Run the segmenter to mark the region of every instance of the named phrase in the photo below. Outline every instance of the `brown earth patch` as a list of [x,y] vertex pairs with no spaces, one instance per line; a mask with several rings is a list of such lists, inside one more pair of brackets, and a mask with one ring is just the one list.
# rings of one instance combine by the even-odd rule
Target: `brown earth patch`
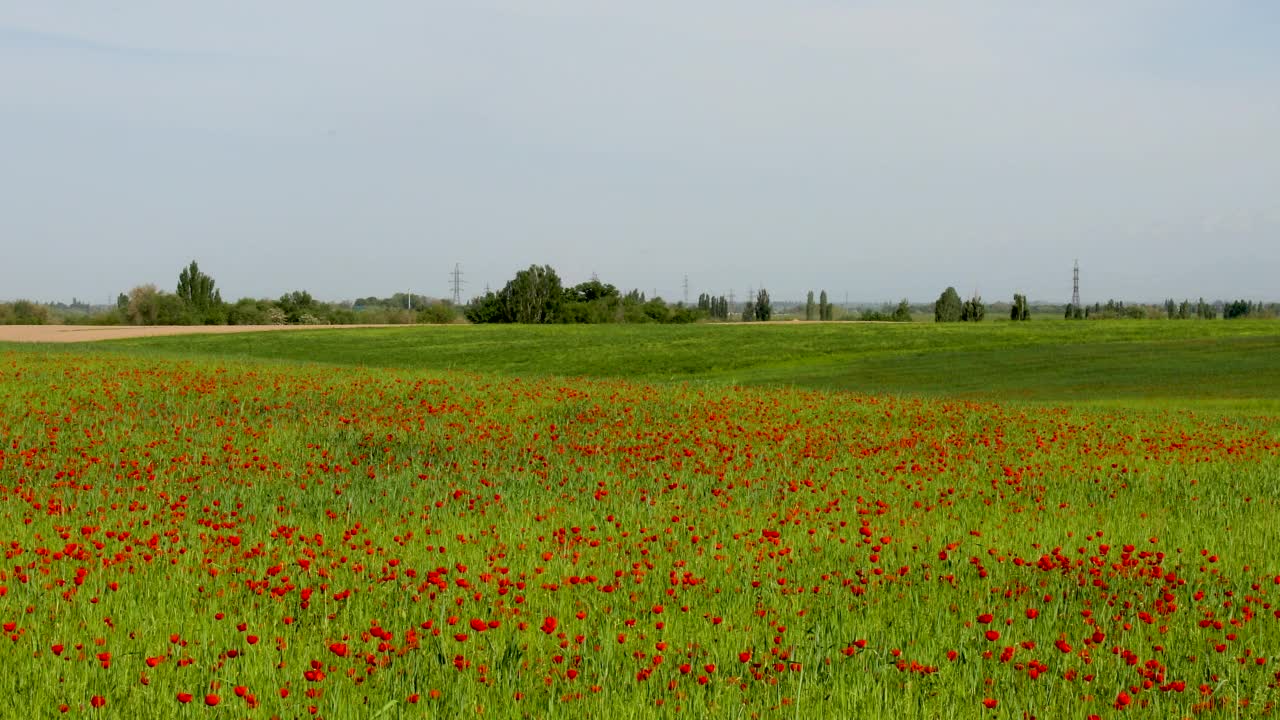
[[0,325],[0,342],[61,343],[90,342],[104,340],[188,334],[216,334],[250,332],[302,330],[320,330],[365,327],[406,327],[386,325],[268,325],[234,326],[217,325],[209,326],[88,326],[66,325]]

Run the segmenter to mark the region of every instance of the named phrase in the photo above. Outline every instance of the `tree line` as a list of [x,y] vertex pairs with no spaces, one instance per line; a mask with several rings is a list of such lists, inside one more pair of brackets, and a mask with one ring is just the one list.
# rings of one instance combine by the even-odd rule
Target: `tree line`
[[[681,323],[704,321],[770,321],[778,318],[779,310],[763,286],[739,304],[722,295],[700,294],[695,305],[668,302],[635,289],[625,292],[596,278],[567,288],[550,265],[533,265],[520,271],[497,292],[487,292],[459,308],[446,300],[400,292],[384,298],[372,296],[342,303],[321,302],[304,290],[291,291],[275,299],[242,298],[234,302],[224,301],[215,281],[193,261],[179,272],[175,289],[170,293],[151,284],[140,285],[118,296],[114,307],[102,311],[74,298],[70,305],[36,303],[28,300],[0,303],[0,324],[50,324],[69,320],[86,324],[187,325],[337,324],[488,323]],[[935,322],[980,322],[986,319],[987,305],[977,293],[964,301],[953,287],[947,287],[933,304],[913,307],[904,297],[898,304],[857,310],[837,309],[825,290],[808,292],[803,305],[782,303],[782,318],[813,321],[848,320],[910,322],[914,312],[933,312]],[[1280,318],[1280,304],[1240,300],[1210,303],[1201,298],[1197,302],[1166,300],[1163,306],[1110,300],[1083,306],[1037,305],[1040,314],[1062,307],[1065,320],[1155,319]],[[1011,321],[1030,321],[1033,309],[1024,294],[1015,293],[1007,311]]]
[[179,273],[176,291],[170,294],[151,284],[137,286],[117,298],[115,317],[105,318],[127,324],[148,325],[255,325],[290,324],[385,324],[448,323],[456,321],[458,314],[450,302],[416,295],[397,293],[388,298],[367,297],[351,303],[331,303],[318,300],[305,290],[287,292],[276,299],[242,298],[233,303],[224,302],[213,278],[200,270],[195,260]]
[[498,291],[490,291],[468,303],[463,310],[464,317],[472,323],[569,324],[640,323],[690,323],[705,317],[728,317],[728,303],[722,298],[700,297],[696,308],[686,306],[682,303],[669,304],[659,297],[647,298],[643,292],[633,289],[623,294],[614,284],[602,282],[597,278],[566,288],[556,271],[549,265],[532,265],[520,271]]
[[1280,304],[1256,302],[1244,300],[1209,302],[1200,297],[1197,301],[1167,299],[1163,305],[1135,303],[1127,303],[1115,299],[1078,307],[1067,305],[1064,314],[1066,320],[1116,320],[1121,319],[1154,320],[1162,319],[1177,320],[1214,320],[1221,316],[1227,320],[1248,318],[1261,319],[1280,317]]
[[[700,293],[695,304],[668,303],[659,297],[647,298],[643,292],[636,290],[623,293],[616,286],[595,279],[566,288],[555,270],[548,265],[532,265],[520,271],[498,291],[490,291],[468,303],[463,310],[465,318],[471,323],[688,323],[702,321],[722,321],[767,322],[776,319],[777,309],[767,288],[759,288],[740,304],[723,295]],[[827,291],[822,290],[816,303],[810,290],[804,312],[806,320],[835,320],[835,306],[828,301]],[[897,307],[883,311],[863,311],[862,319],[908,321],[912,318],[910,306],[905,299]]]
[[0,324],[50,324],[65,321],[97,325],[263,325],[283,324],[382,324],[449,323],[458,321],[460,312],[448,301],[400,293],[387,298],[367,297],[348,303],[321,302],[305,290],[290,291],[275,299],[242,298],[234,302],[224,301],[214,279],[200,269],[194,260],[180,271],[175,288],[171,293],[152,284],[139,285],[117,296],[114,306],[104,309],[75,301],[69,306],[60,304],[46,305],[23,300],[0,304]]
[[1242,300],[1237,300],[1223,305],[1223,318],[1228,319],[1251,318],[1273,318],[1280,317],[1280,303],[1265,303]]
[[[1167,319],[1178,320],[1193,319],[1214,320],[1221,314],[1224,319],[1257,318],[1280,318],[1280,303],[1266,303],[1242,300],[1212,303],[1201,298],[1197,301],[1184,300],[1179,303],[1169,298],[1163,305],[1131,303],[1113,299],[1077,306],[1069,303],[1064,306],[1062,315],[1065,320],[1118,320],[1127,319],[1146,320]],[[963,302],[952,287],[948,287],[934,304],[935,322],[982,321],[985,316],[985,305],[978,294]],[[1016,292],[1009,306],[1010,321],[1026,321],[1031,319],[1031,307],[1025,295]]]

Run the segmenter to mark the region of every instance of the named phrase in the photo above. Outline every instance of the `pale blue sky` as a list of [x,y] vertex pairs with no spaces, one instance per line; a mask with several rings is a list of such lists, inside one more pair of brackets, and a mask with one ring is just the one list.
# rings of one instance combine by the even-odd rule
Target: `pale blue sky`
[[679,300],[684,274],[694,295],[767,286],[775,298],[801,298],[805,290],[826,288],[836,300],[934,299],[946,284],[996,301],[1022,291],[1034,299],[1069,300],[1071,260],[1080,258],[1084,300],[1208,297],[1280,298],[1280,3],[1219,0],[868,2],[746,0],[374,2],[224,0],[209,3],[0,0],[0,298],[105,300],[142,282],[171,287],[181,267],[195,257],[229,297],[274,296],[299,288],[329,300],[402,291],[447,296],[449,269],[461,262],[470,295],[532,263],[551,263],[568,284],[591,276]]

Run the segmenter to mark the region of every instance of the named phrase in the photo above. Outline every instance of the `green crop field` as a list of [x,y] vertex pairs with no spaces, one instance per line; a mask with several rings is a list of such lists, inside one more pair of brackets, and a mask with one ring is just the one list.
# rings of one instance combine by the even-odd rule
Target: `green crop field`
[[501,718],[1207,718],[1274,717],[1280,697],[1280,420],[1280,323],[1043,323],[964,326],[847,324],[656,327],[431,327],[178,337],[66,346],[0,345],[0,628],[0,717]]
[[92,349],[174,356],[301,360],[346,365],[444,370],[461,369],[521,376],[624,377],[647,381],[680,381],[807,388],[935,397],[977,398],[1055,404],[1093,404],[1280,414],[1280,323],[1273,321],[1195,322],[1051,322],[961,324],[797,323],[672,326],[461,326],[305,331],[283,334],[191,335],[99,343]]

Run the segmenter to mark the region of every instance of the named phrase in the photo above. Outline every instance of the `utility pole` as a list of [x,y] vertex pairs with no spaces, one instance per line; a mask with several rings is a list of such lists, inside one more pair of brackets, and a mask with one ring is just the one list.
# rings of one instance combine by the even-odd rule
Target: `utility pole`
[[1074,262],[1073,273],[1073,282],[1072,303],[1072,307],[1078,309],[1080,308],[1079,284],[1079,270],[1078,259]]
[[412,311],[412,292],[407,290],[407,306],[410,311]]
[[683,303],[687,306],[689,302],[689,279],[687,274],[685,274],[683,280]]
[[451,284],[453,303],[456,307],[461,304],[461,288],[464,283],[462,279],[462,274],[459,264],[455,263],[455,267],[451,273]]

